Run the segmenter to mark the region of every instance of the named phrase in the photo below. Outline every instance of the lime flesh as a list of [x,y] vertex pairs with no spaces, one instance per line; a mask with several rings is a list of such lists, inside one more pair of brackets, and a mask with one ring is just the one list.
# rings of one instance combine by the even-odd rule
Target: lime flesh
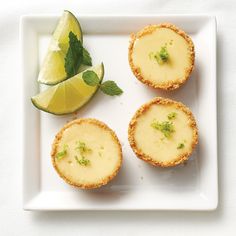
[[64,66],[65,62],[65,58],[69,45],[69,34],[71,30],[81,42],[83,37],[81,28],[79,23],[76,17],[72,13],[68,11],[64,11],[54,32],[51,39],[48,50],[43,62],[38,78],[38,82],[49,85],[53,85],[63,81],[67,78],[67,75]]
[[[57,115],[62,115],[72,113],[80,108],[90,100],[97,90],[99,85],[97,86],[90,86],[85,83],[82,77],[83,74],[86,70],[82,72],[74,76],[69,79],[51,87],[31,98],[32,103],[39,109],[44,111],[50,113]],[[103,63],[96,66],[91,67],[87,70],[91,70],[95,72],[99,78],[101,84],[104,74],[104,68]]]

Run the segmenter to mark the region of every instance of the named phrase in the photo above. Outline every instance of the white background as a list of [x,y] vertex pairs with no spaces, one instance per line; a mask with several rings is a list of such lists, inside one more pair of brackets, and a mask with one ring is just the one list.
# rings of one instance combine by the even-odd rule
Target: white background
[[[236,1],[230,0],[215,1],[211,0],[181,0],[177,1],[171,0],[123,0],[115,1],[103,0],[93,1],[89,0],[71,1],[66,0],[14,1],[10,0],[6,1],[1,0],[0,15],[0,114],[0,145],[1,149],[0,162],[0,236],[11,235],[53,235],[57,236],[64,235],[108,235],[199,235],[236,235],[236,156],[235,152],[236,136],[236,13]],[[219,206],[217,210],[212,212],[40,212],[24,212],[22,208],[21,189],[21,171],[22,167],[21,152],[21,103],[20,80],[19,33],[19,19],[21,14],[40,13],[47,13],[60,14],[64,8],[78,14],[159,14],[203,13],[216,15],[218,24],[218,64],[217,68],[218,80],[218,124],[219,180]]]

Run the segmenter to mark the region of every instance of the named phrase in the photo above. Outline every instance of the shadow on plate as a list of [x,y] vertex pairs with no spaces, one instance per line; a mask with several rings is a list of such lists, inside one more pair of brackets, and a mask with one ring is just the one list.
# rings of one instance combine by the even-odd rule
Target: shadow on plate
[[196,148],[190,158],[186,163],[173,167],[166,168],[156,167],[146,163],[143,164],[144,173],[149,174],[144,178],[148,178],[149,185],[154,186],[159,189],[163,189],[169,191],[191,191],[199,189],[200,179],[200,167],[204,164],[204,160],[201,160],[201,156],[203,156],[204,148],[203,142],[199,142],[198,146]]
[[115,201],[117,202],[118,201],[125,196],[130,193],[130,186],[128,182],[126,181],[130,178],[128,178],[128,171],[124,164],[124,162],[119,172],[116,177],[112,180],[106,185],[96,189],[85,190],[81,190],[75,189],[74,194],[77,195],[80,200],[86,199],[86,201],[94,201],[102,203],[108,202],[107,203]]
[[158,96],[172,99],[183,103],[189,107],[191,108],[195,107],[195,104],[197,96],[197,92],[198,84],[200,81],[200,72],[199,67],[195,66],[194,70],[186,83],[181,86],[177,90],[167,91],[159,89],[154,89],[149,87],[145,85],[142,86],[146,87],[143,89],[143,93],[149,93],[153,94],[153,97]]

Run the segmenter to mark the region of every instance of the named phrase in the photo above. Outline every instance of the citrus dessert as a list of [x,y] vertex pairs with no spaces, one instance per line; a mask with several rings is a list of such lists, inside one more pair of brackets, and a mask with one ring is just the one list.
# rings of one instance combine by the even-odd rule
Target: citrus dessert
[[122,158],[122,151],[120,143],[115,133],[104,123],[95,119],[77,119],[65,125],[56,136],[52,146],[51,156],[53,165],[58,174],[62,178],[68,183],[73,186],[85,189],[97,188],[106,184],[116,176],[121,166]]
[[132,34],[129,49],[129,62],[132,70],[137,79],[146,84],[154,88],[158,88],[168,90],[174,90],[187,81],[194,67],[194,58],[195,56],[193,43],[190,37],[183,31],[172,24],[166,23],[156,25],[151,25],[147,26],[135,34]]
[[128,131],[129,137],[129,141],[132,149],[139,158],[155,166],[168,167],[175,166],[188,160],[198,142],[198,132],[196,122],[190,109],[181,103],[165,98],[157,97],[140,107],[130,122]]

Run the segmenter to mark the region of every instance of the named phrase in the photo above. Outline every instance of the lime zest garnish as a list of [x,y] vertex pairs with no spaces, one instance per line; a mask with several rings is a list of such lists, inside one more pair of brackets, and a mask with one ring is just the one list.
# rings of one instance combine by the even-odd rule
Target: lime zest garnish
[[152,59],[156,60],[156,62],[160,65],[161,65],[168,61],[169,57],[169,54],[167,50],[167,44],[164,45],[166,46],[162,46],[160,51],[155,53],[154,52],[150,52],[148,55],[150,60],[154,60]]
[[78,163],[83,166],[87,166],[90,165],[90,160],[87,159],[83,156],[81,156],[81,159],[77,159],[79,158],[76,156],[73,157],[76,159],[77,163]]
[[60,160],[66,156],[67,155],[67,151],[68,145],[66,144],[63,145],[63,150],[57,153],[56,156],[57,159]]
[[163,47],[161,47],[161,49],[159,53],[158,54],[160,59],[163,63],[167,61],[169,57],[169,52],[168,54],[167,47],[165,46]]
[[75,149],[79,151],[81,155],[85,153],[86,152],[91,152],[92,150],[91,149],[87,147],[85,143],[80,141],[77,141],[76,143],[77,145]]
[[177,149],[181,149],[184,148],[185,144],[184,146],[184,143],[179,143],[177,147]]
[[173,132],[174,134],[175,130],[172,122],[167,121],[159,122],[154,120],[151,124],[151,128],[152,127],[157,130],[158,130],[163,133],[163,134],[166,138],[170,138]]
[[167,116],[169,120],[175,119],[177,115],[177,113],[175,112],[170,112],[172,113],[168,114],[168,116]]

